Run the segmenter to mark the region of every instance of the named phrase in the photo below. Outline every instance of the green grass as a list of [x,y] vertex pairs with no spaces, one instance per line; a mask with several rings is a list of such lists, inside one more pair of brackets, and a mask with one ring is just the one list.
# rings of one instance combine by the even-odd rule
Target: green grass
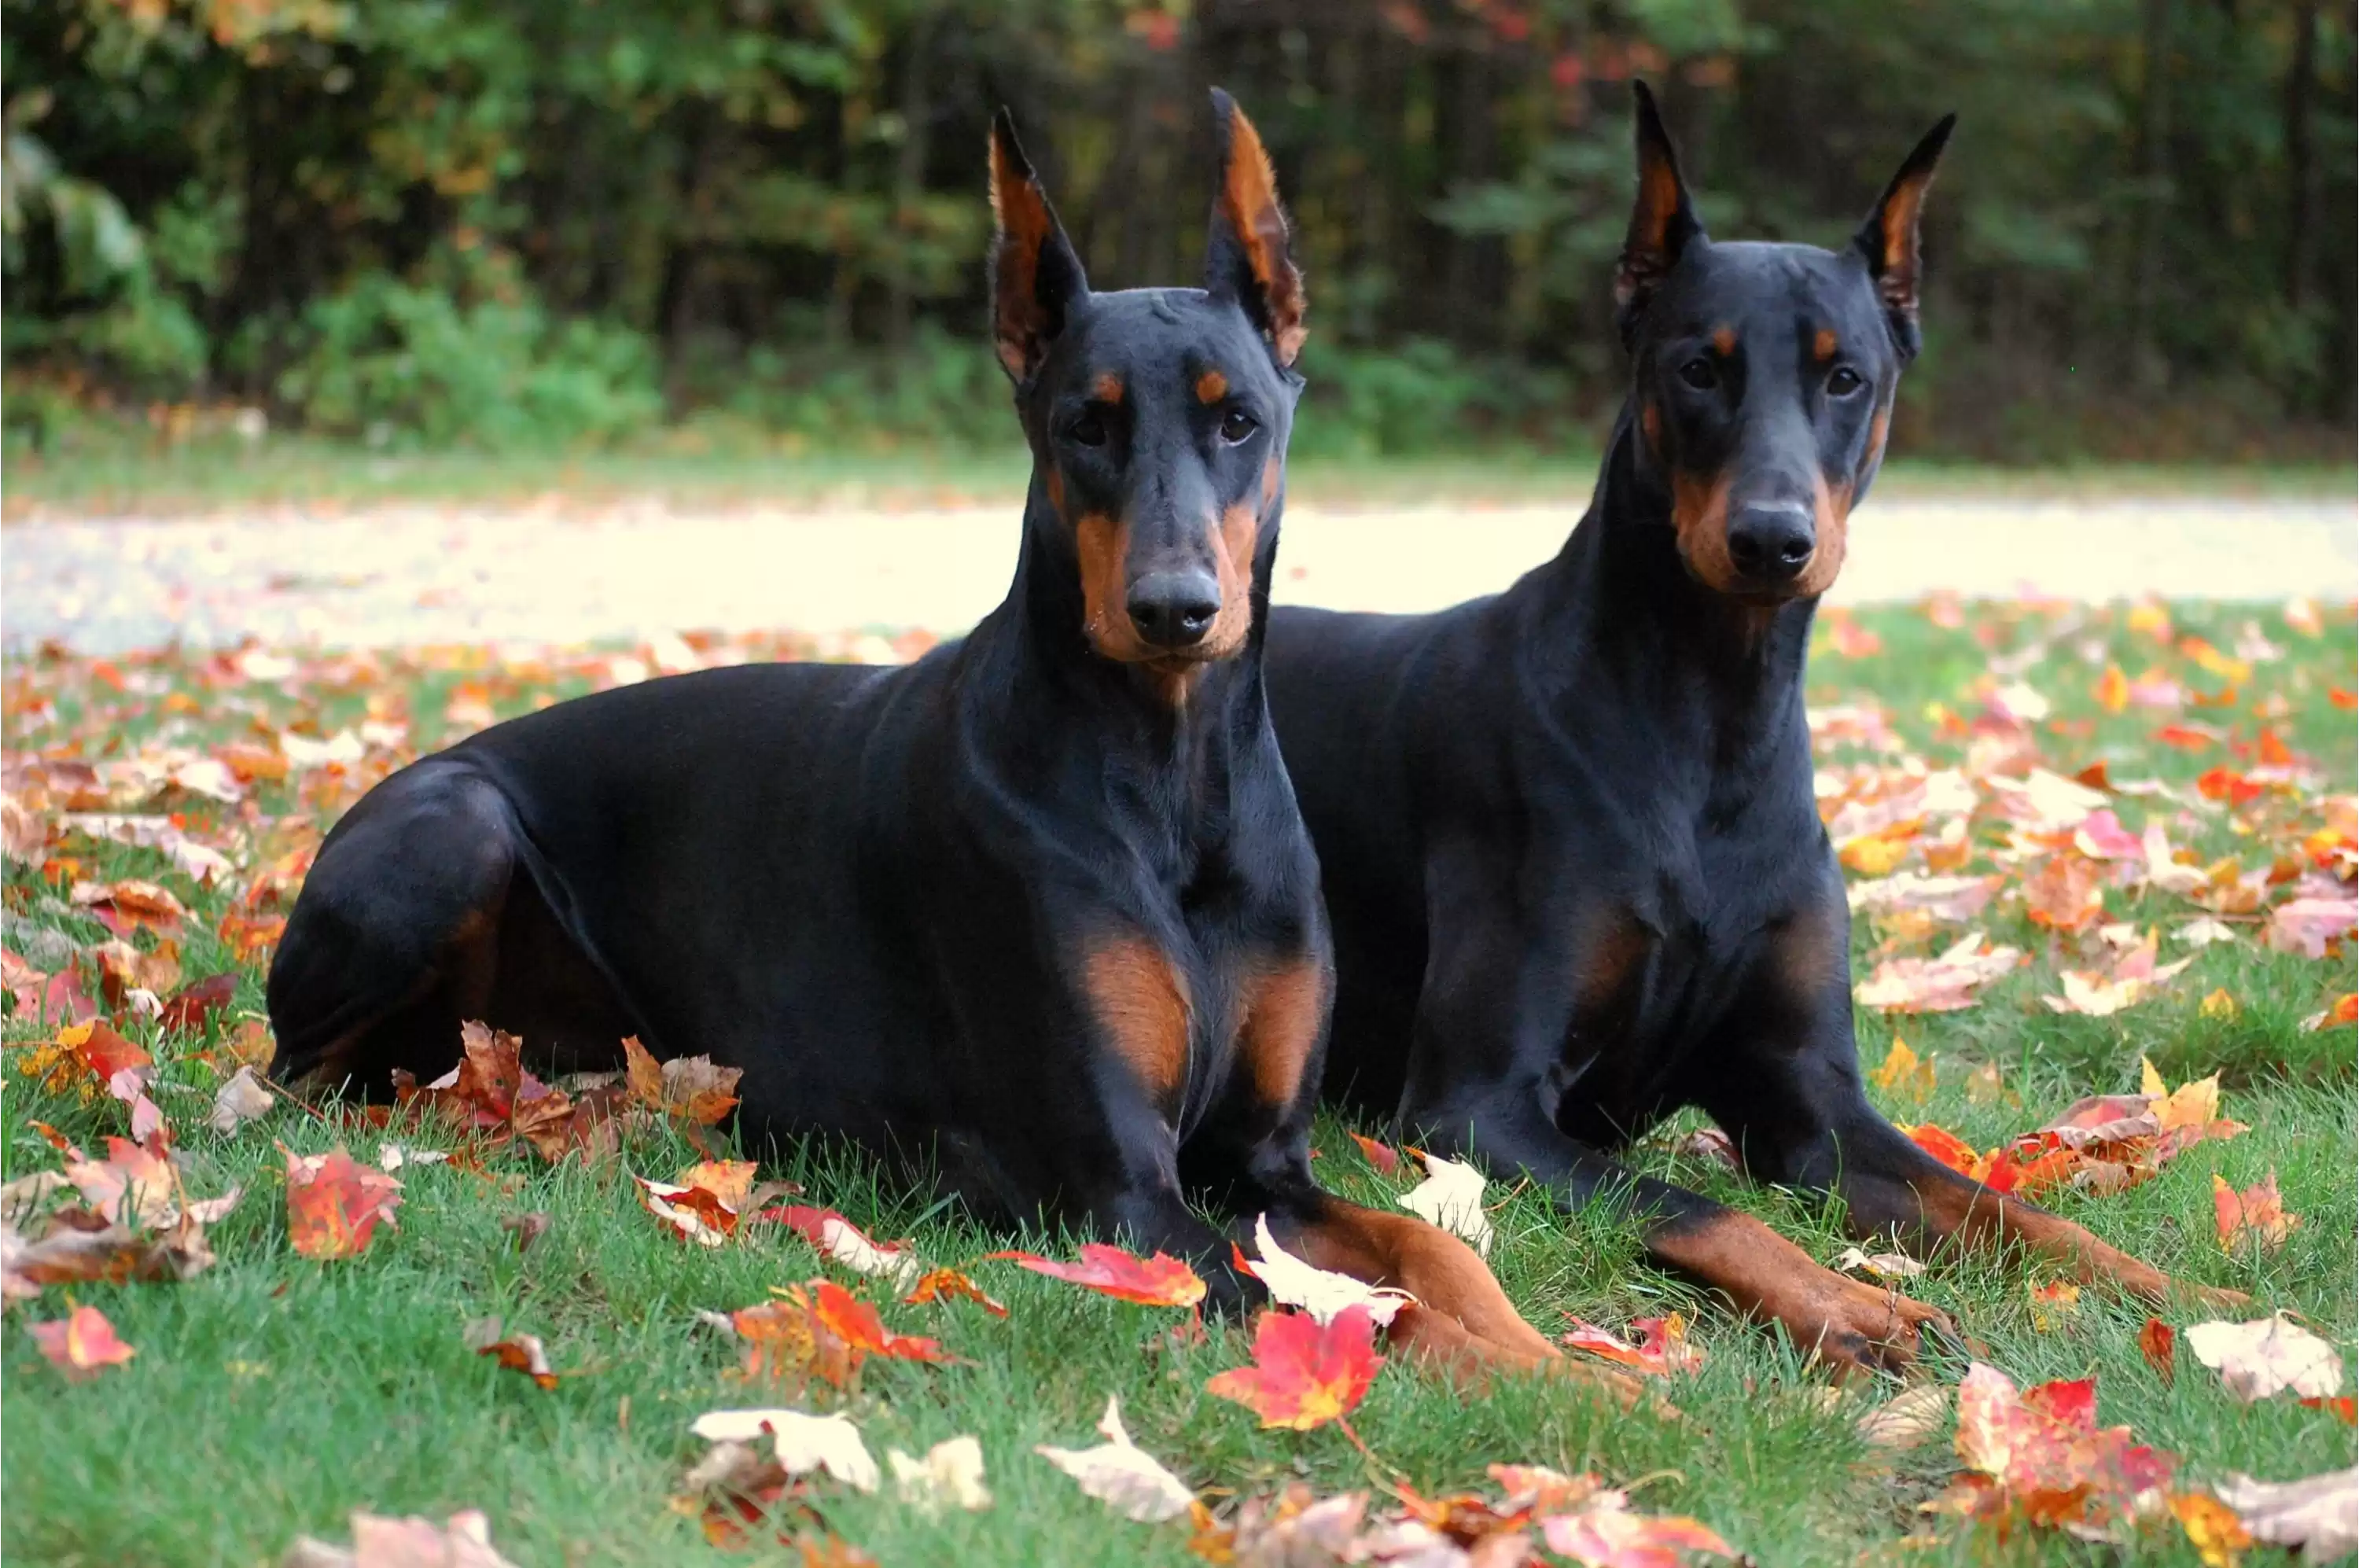
[[[398,1227],[353,1261],[314,1263],[289,1250],[274,1138],[308,1152],[331,1145],[331,1128],[286,1107],[227,1140],[201,1127],[216,1079],[196,1058],[229,1020],[158,1040],[160,1102],[179,1128],[192,1192],[245,1184],[246,1200],[213,1234],[220,1266],[184,1285],[54,1288],[0,1330],[11,1437],[0,1488],[0,1549],[12,1563],[266,1563],[299,1531],[340,1539],[346,1512],[489,1511],[496,1544],[525,1565],[731,1562],[666,1501],[702,1447],[686,1430],[702,1410],[764,1401],[731,1378],[734,1348],[694,1326],[693,1310],[736,1308],[823,1271],[804,1244],[774,1229],[719,1252],[679,1246],[638,1208],[624,1171],[496,1156],[486,1172],[411,1166]],[[1837,1397],[1784,1345],[1644,1264],[1629,1227],[1597,1214],[1560,1216],[1536,1193],[1501,1190],[1495,1268],[1525,1314],[1553,1334],[1566,1311],[1610,1326],[1674,1307],[1692,1314],[1706,1364],[1671,1391],[1686,1420],[1603,1412],[1560,1388],[1505,1380],[1476,1399],[1403,1366],[1388,1367],[1353,1421],[1371,1447],[1425,1493],[1479,1486],[1489,1461],[1538,1462],[1636,1484],[1643,1507],[1697,1515],[1762,1563],[2199,1562],[2168,1526],[2114,1553],[2041,1535],[1998,1544],[1916,1512],[1954,1469],[1946,1434],[1891,1462],[1864,1451],[1851,1423],[1888,1388]],[[2106,1239],[2190,1279],[2240,1288],[2305,1318],[2349,1354],[2354,1332],[2354,1035],[2300,1027],[2352,984],[2351,965],[2215,945],[2158,998],[2108,1018],[2056,1018],[2036,999],[2056,989],[2054,942],[2003,901],[1987,924],[2036,956],[1968,1012],[1904,1021],[1900,1031],[1941,1069],[1929,1103],[1886,1103],[1901,1120],[1939,1120],[1985,1148],[2046,1119],[2082,1093],[2134,1089],[2141,1053],[2172,1078],[2221,1070],[2243,1138],[2201,1144],[2129,1193],[2056,1201]],[[972,1269],[1012,1311],[1000,1322],[970,1306],[899,1307],[871,1288],[894,1329],[940,1336],[960,1362],[941,1368],[872,1362],[850,1410],[876,1455],[976,1432],[996,1507],[929,1520],[893,1498],[818,1488],[831,1527],[888,1563],[1190,1563],[1187,1529],[1121,1523],[1030,1452],[1034,1443],[1086,1444],[1107,1393],[1120,1393],[1135,1438],[1215,1501],[1307,1479],[1323,1492],[1371,1485],[1369,1466],[1338,1432],[1267,1432],[1202,1384],[1245,1355],[1233,1327],[1190,1349],[1155,1343],[1174,1314],[1112,1302],[994,1262]],[[1941,1254],[1910,1293],[1950,1310],[1989,1358],[2022,1381],[2097,1374],[2102,1417],[2182,1456],[2187,1475],[2291,1478],[2353,1463],[2352,1430],[2284,1399],[2241,1406],[2188,1355],[2166,1388],[2136,1347],[2146,1308],[2089,1295],[2060,1332],[2034,1332],[2022,1261]],[[2066,772],[2104,758],[2117,781],[2151,772],[2181,784],[2229,755],[2190,756],[2151,744],[2152,716],[2103,714],[2089,691],[2106,659],[2217,685],[2111,611],[2000,605],[1950,631],[1905,608],[1859,615],[1886,645],[1873,659],[1819,653],[1813,700],[1874,696],[1934,767],[1959,760],[1929,703],[1970,713],[1991,656],[2051,643],[2023,676],[2058,703],[2045,755]],[[93,668],[49,661],[10,671],[11,747],[104,754],[166,741],[204,745],[309,716],[332,731],[373,696],[433,743],[446,688],[471,670],[449,655],[254,684],[222,680],[179,658]],[[2256,609],[2174,610],[2223,649],[2256,618],[2289,656],[2258,667],[2237,708],[2193,713],[2253,735],[2252,704],[2282,696],[2278,731],[2343,792],[2354,787],[2351,718],[2327,693],[2359,684],[2348,610],[2312,640]],[[838,1152],[797,1149],[776,1169],[881,1236],[912,1236],[929,1261],[961,1263],[1006,1242]],[[90,1144],[122,1127],[120,1106],[44,1091],[11,1056],[0,1082],[0,1155],[11,1178],[57,1164],[33,1118]],[[1636,1150],[1633,1163],[1756,1212],[1823,1258],[1842,1247],[1837,1214],[1670,1155],[1680,1122]],[[2212,1238],[2212,1176],[2245,1186],[2274,1170],[2302,1225],[2276,1257],[2226,1256]],[[71,1386],[41,1361],[25,1323],[96,1304],[139,1353],[129,1366]],[[213,925],[226,903],[141,850],[74,846],[84,877],[151,876],[173,887],[196,914],[182,950],[191,979],[230,965]],[[545,1339],[565,1380],[547,1393],[466,1351],[461,1325],[492,1312]],[[103,939],[30,870],[9,870],[7,946]],[[2196,839],[2254,866],[2318,819],[2310,800],[2271,798]],[[1346,1194],[1385,1205],[1406,1183],[1374,1173],[1332,1119],[1318,1129],[1321,1177]],[[501,713],[583,681],[564,668],[491,678]],[[2109,894],[2108,917],[2173,926],[2194,911],[2175,900]],[[632,1169],[664,1176],[696,1155],[662,1133],[626,1149]],[[1970,1102],[1966,1071],[1995,1061],[2022,1107]],[[521,1256],[500,1220],[533,1209],[554,1221]],[[1863,1051],[1880,1059],[1894,1026],[1863,1013]],[[2240,1001],[2234,1018],[2205,1018],[2197,1001],[2218,986]],[[261,1011],[260,971],[245,975],[231,1015]],[[1864,974],[1885,935],[1861,921],[1853,957]],[[8,1019],[5,1040],[39,1039],[37,1024]],[[272,790],[266,812],[311,809]]]
[[[216,433],[171,444],[93,424],[82,426],[72,449],[46,454],[14,444],[6,454],[5,518],[87,514],[165,516],[286,505],[318,513],[395,504],[527,504],[555,492],[574,504],[655,495],[679,506],[845,505],[887,507],[1013,504],[1021,497],[1029,466],[1011,424],[1006,445],[983,452],[864,450],[856,441],[839,452],[712,445],[692,428],[668,432],[630,452],[529,456],[466,452],[386,453],[346,442],[274,435],[254,444]],[[1582,502],[1594,485],[1597,451],[1511,447],[1453,458],[1298,459],[1290,465],[1289,494],[1299,503],[1336,507],[1430,505],[1438,496],[1476,505]],[[2020,469],[1899,460],[1886,467],[1882,493],[2108,496],[2150,495],[2328,496],[2350,494],[2354,473],[2348,464],[2223,466],[2106,464]]]

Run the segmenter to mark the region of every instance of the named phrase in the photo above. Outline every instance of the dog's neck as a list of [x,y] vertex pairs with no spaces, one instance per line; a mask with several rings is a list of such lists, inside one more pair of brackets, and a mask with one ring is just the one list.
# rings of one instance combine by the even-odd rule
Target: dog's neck
[[1579,650],[1565,672],[1578,688],[1613,687],[1607,697],[1617,711],[1659,728],[1667,741],[1683,735],[1706,746],[1716,762],[1740,762],[1787,745],[1801,728],[1805,665],[1815,598],[1759,606],[1740,602],[1697,581],[1679,554],[1668,484],[1647,472],[1632,408],[1625,404],[1615,428],[1589,509],[1557,558],[1537,572],[1547,634]]

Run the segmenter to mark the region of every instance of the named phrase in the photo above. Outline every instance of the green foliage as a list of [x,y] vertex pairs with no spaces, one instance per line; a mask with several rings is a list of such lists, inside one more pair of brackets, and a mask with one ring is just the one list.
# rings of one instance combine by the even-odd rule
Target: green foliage
[[1617,399],[1621,373],[1606,284],[1628,204],[1627,80],[1660,87],[1712,231],[1840,244],[1909,141],[1947,107],[1965,125],[1928,219],[1936,344],[1916,378],[1937,419],[1903,411],[1906,445],[1996,458],[2346,452],[2359,348],[2354,28],[2347,9],[2303,0],[2232,9],[2181,0],[1624,0],[1208,7],[1153,0],[0,0],[0,245],[9,361],[88,397],[264,403],[277,423],[512,447],[600,442],[658,419],[767,440],[965,445],[998,401],[982,336],[983,126],[1000,101],[1016,109],[1094,278],[1110,286],[1195,277],[1211,149],[1201,86],[1221,81],[1257,114],[1291,203],[1312,292],[1319,387],[1304,440],[1336,453],[1423,452],[1511,440],[1555,443]]
[[462,303],[451,290],[368,273],[336,296],[311,301],[301,314],[301,353],[276,377],[275,389],[282,402],[303,410],[310,424],[332,433],[358,434],[375,446],[395,442],[510,450],[539,444],[600,443],[623,435],[659,416],[662,407],[651,346],[637,333],[583,319],[555,322],[528,295]]

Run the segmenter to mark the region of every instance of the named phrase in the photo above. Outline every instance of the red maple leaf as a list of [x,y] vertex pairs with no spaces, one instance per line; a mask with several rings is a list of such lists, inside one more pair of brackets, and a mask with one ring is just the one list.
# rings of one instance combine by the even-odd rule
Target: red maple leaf
[[369,1246],[379,1220],[391,1224],[393,1212],[401,1203],[401,1181],[383,1171],[356,1163],[342,1148],[320,1156],[299,1156],[280,1146],[287,1160],[287,1198],[290,1244],[299,1255],[324,1259],[355,1256]]
[[1082,1246],[1080,1262],[1065,1263],[1021,1251],[1004,1251],[987,1255],[992,1259],[1014,1260],[1031,1271],[1087,1288],[1125,1301],[1152,1306],[1193,1307],[1202,1301],[1207,1290],[1204,1282],[1187,1263],[1159,1251],[1146,1260],[1114,1246],[1092,1243]]
[[84,1382],[107,1367],[126,1364],[136,1354],[135,1348],[120,1340],[109,1320],[98,1309],[82,1304],[63,1320],[29,1324],[29,1329],[43,1355],[71,1380]]
[[1323,1327],[1307,1314],[1265,1311],[1256,1322],[1252,1365],[1220,1373],[1206,1383],[1207,1392],[1246,1405],[1260,1417],[1263,1427],[1309,1430],[1346,1416],[1362,1401],[1384,1361],[1375,1347],[1375,1323],[1365,1306],[1353,1306],[1337,1314]]

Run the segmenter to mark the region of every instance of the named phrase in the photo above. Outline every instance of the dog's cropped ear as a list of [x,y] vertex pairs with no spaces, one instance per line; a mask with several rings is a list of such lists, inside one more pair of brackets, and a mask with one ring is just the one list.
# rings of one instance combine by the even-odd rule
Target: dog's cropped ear
[[1280,204],[1271,165],[1255,127],[1226,93],[1215,87],[1212,93],[1222,158],[1222,172],[1212,210],[1204,288],[1215,298],[1235,299],[1268,340],[1278,365],[1291,366],[1306,337],[1306,299],[1302,278],[1290,255],[1290,228]]
[[1945,115],[1920,141],[1901,166],[1855,237],[1854,244],[1866,259],[1870,276],[1876,285],[1895,342],[1904,359],[1914,357],[1921,343],[1919,320],[1920,263],[1919,220],[1923,203],[1956,122],[1955,114]]
[[1619,325],[1625,346],[1635,340],[1636,325],[1661,283],[1674,268],[1688,245],[1703,237],[1703,231],[1694,213],[1673,145],[1664,126],[1651,92],[1643,82],[1633,81],[1638,189],[1617,270],[1615,287]]
[[990,196],[995,223],[989,258],[996,354],[1011,377],[1020,384],[1036,374],[1050,344],[1063,329],[1070,306],[1089,292],[1084,272],[1017,140],[1009,113],[1003,107],[993,118],[989,152]]

